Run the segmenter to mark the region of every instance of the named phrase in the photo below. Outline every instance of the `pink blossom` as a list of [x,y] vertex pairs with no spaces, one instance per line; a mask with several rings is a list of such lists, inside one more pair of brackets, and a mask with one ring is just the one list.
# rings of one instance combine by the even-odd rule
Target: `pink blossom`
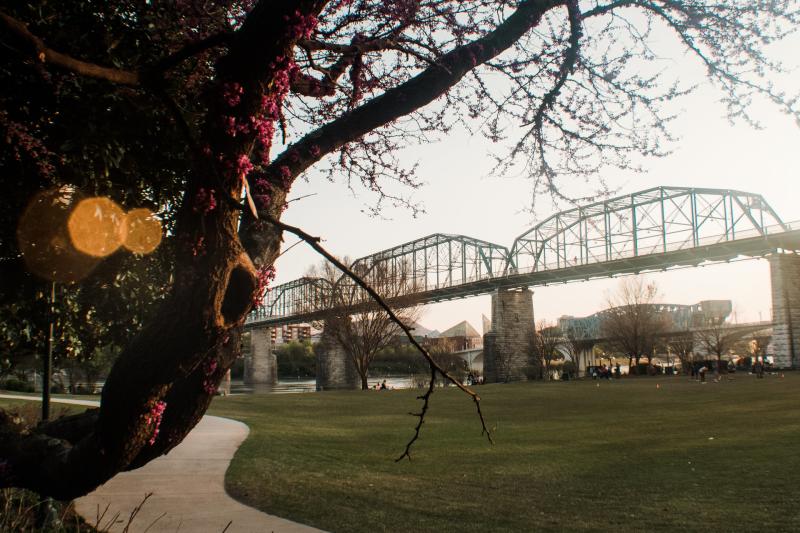
[[225,101],[230,107],[234,107],[238,105],[241,100],[241,96],[244,91],[243,87],[237,82],[230,82],[223,85],[223,97]]
[[263,267],[258,270],[258,285],[254,297],[253,303],[255,307],[259,307],[263,305],[263,301],[264,297],[269,290],[269,284],[275,279],[276,273],[274,265],[271,265],[267,267]]
[[204,256],[206,252],[205,248],[204,237],[200,236],[192,248],[192,253],[193,257]]
[[218,367],[218,362],[213,357],[206,360],[203,366],[203,370],[206,377],[203,382],[203,389],[208,394],[215,394],[217,389],[216,381],[214,378],[214,374]]
[[246,154],[243,154],[238,157],[236,168],[237,175],[242,175],[246,176],[253,168],[253,164],[251,162],[249,158]]
[[293,14],[284,16],[287,28],[286,33],[289,38],[294,39],[309,38],[316,27],[318,23],[318,19],[313,15],[304,15],[297,9]]
[[235,137],[237,133],[237,121],[236,117],[230,116],[222,116],[223,123],[223,127],[226,134],[232,137]]
[[158,401],[154,403],[150,410],[145,416],[145,420],[148,425],[152,426],[152,433],[149,442],[150,446],[154,444],[157,438],[161,421],[167,405],[167,403],[163,401]]

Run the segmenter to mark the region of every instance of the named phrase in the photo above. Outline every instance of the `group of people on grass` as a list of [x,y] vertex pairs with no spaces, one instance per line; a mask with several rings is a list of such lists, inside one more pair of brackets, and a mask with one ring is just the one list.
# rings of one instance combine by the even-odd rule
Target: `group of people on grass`
[[467,375],[466,381],[466,385],[468,386],[479,385],[484,383],[484,378],[482,375],[476,376],[471,372]]
[[617,379],[621,377],[621,368],[619,364],[618,364],[613,368],[604,364],[593,369],[592,374],[593,379],[611,379],[613,373],[613,377],[617,378]]

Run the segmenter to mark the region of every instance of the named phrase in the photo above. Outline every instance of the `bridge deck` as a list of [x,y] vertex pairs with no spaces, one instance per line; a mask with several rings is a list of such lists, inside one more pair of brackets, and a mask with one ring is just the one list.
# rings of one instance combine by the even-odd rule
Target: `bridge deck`
[[[721,242],[654,254],[623,258],[611,261],[584,264],[531,272],[509,272],[503,275],[470,281],[459,285],[432,288],[414,294],[414,302],[421,304],[432,303],[490,293],[499,289],[512,289],[588,280],[624,274],[634,274],[684,266],[696,266],[705,262],[721,262],[733,260],[741,256],[750,257],[762,257],[781,249],[800,250],[800,230],[791,230],[785,232]],[[285,316],[276,315],[259,317],[250,315],[246,327],[273,326],[317,320],[323,317],[325,310],[312,310]],[[389,299],[389,303],[395,303],[401,299]],[[353,311],[357,311],[359,306],[352,306]],[[409,297],[403,296],[404,302]]]

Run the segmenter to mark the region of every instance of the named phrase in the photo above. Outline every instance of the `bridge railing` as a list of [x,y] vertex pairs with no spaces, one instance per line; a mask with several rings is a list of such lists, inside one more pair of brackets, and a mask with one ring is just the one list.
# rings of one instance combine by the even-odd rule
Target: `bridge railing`
[[[502,246],[460,235],[435,234],[364,257],[354,262],[352,266],[389,299],[398,299],[404,295],[426,295],[427,301],[489,292],[492,288],[526,286],[526,278],[537,273],[553,272],[558,280],[585,279],[598,276],[685,264],[710,259],[730,259],[735,252],[719,246],[761,237],[765,238],[800,229],[800,222],[783,223],[760,195],[726,190],[671,188],[660,187],[574,209],[553,215],[518,238],[510,250]],[[246,322],[279,321],[295,316],[309,316],[335,305],[330,291],[334,284],[345,290],[347,305],[361,306],[370,300],[368,294],[344,278],[333,283],[311,278],[302,278],[274,287],[266,297],[264,303],[249,316]],[[675,263],[674,253],[715,246],[718,256],[688,253]],[[607,271],[583,267],[609,263]],[[647,257],[655,258],[632,265],[627,260]],[[545,283],[549,281],[528,279],[532,283]],[[659,263],[658,255],[670,256]],[[763,254],[756,242],[755,253]]]
[[706,246],[739,241],[746,239],[779,234],[800,229],[800,221],[771,225],[763,228],[763,235],[760,229],[750,229],[737,232],[735,239],[729,239],[725,233],[699,238],[696,245],[691,239],[672,242],[667,242],[666,246],[660,245],[649,251],[643,252],[640,247],[637,251],[631,250],[618,252],[611,258],[605,258],[591,255],[569,261],[555,260],[544,263],[540,263],[524,268],[509,267],[506,272],[506,276],[515,276],[547,271],[552,271],[580,266],[604,263],[617,260],[631,259],[638,257],[651,256],[666,253],[701,248]]

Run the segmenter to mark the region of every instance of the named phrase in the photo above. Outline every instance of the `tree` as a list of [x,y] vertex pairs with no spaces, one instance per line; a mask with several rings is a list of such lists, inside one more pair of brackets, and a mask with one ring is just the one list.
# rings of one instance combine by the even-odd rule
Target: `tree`
[[[380,351],[394,343],[402,330],[386,312],[369,299],[361,289],[352,283],[329,262],[323,262],[319,268],[310,270],[307,276],[325,279],[331,288],[325,302],[326,309],[321,322],[316,327],[323,328],[336,339],[349,356],[360,378],[362,390],[367,390],[370,365]],[[410,292],[411,272],[408,264],[402,263],[391,266],[384,262],[373,263],[355,262],[351,268],[365,279],[369,279],[371,285],[384,298],[393,302],[393,308],[404,324],[411,326],[419,317],[421,308],[405,295]]]
[[557,347],[563,342],[563,335],[560,328],[544,320],[542,320],[537,323],[533,341],[534,357],[533,364],[537,370],[537,374],[540,380],[545,376],[550,376],[550,368],[552,360],[558,356]]
[[[27,269],[13,229],[33,192],[69,183],[93,195],[110,196],[127,208],[146,206],[162,217],[173,248],[164,271],[170,274],[162,300],[127,342],[107,377],[100,409],[40,425],[24,433],[10,417],[0,416],[0,454],[5,462],[0,486],[15,485],[65,499],[84,494],[122,470],[135,469],[176,446],[204,414],[219,382],[238,355],[242,322],[266,288],[284,231],[299,231],[280,222],[294,180],[316,165],[330,177],[363,184],[381,201],[406,201],[383,187],[388,178],[415,187],[414,175],[394,158],[399,148],[470,122],[495,142],[515,134],[497,169],[524,168],[534,179],[535,189],[559,194],[559,174],[590,176],[601,166],[631,167],[632,154],[663,155],[671,109],[663,104],[687,91],[691,80],[669,80],[674,70],[661,68],[650,30],[666,26],[721,90],[731,116],[749,118],[747,106],[754,96],[765,96],[796,116],[798,102],[775,91],[765,77],[777,68],[763,50],[799,22],[794,3],[611,1],[581,6],[577,1],[395,1],[301,0],[281,3],[262,0],[157,3],[126,0],[34,3],[3,0],[0,4],[0,127],[4,131],[0,163],[9,179],[0,241],[4,284],[28,296],[43,285]],[[17,291],[3,288],[2,306],[14,301]],[[54,252],[55,241],[48,237],[40,250]]]
[[670,333],[667,339],[667,346],[678,358],[681,363],[682,370],[685,374],[689,374],[693,360],[693,353],[695,345],[695,332],[678,332],[676,333]]
[[723,318],[714,321],[699,332],[699,343],[709,356],[716,356],[717,362],[717,370],[720,374],[727,368],[722,366],[722,355],[727,353],[741,338],[741,335],[732,330],[727,326]]
[[585,333],[574,328],[570,328],[565,331],[563,345],[567,350],[571,358],[575,365],[575,370],[578,376],[581,371],[581,357],[584,358],[583,364],[584,370],[587,365],[587,359],[597,341],[585,337]]
[[[646,284],[641,277],[628,277],[621,280],[616,295],[610,297],[608,301],[609,308],[602,312],[600,327],[602,334],[611,348],[629,357],[629,366],[636,374],[642,356],[647,356],[650,362],[655,349],[658,337],[666,332],[669,326],[668,315],[661,312],[655,302],[658,292],[655,283]],[[634,361],[636,366],[631,366]]]
[[280,345],[275,348],[275,352],[277,360],[279,376],[294,377],[314,377],[316,373],[314,352],[312,343],[307,340],[302,341],[293,341]]

